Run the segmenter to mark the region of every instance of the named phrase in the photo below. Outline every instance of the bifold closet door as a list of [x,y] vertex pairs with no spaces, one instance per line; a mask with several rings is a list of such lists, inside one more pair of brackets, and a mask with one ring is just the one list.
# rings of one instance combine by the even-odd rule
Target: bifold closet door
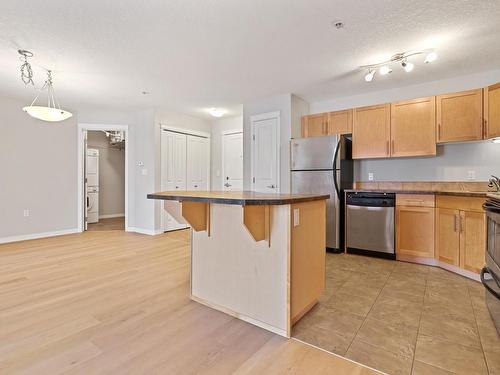
[[[161,142],[161,191],[186,190],[186,163],[187,141],[187,136],[183,134],[167,131],[162,131]],[[174,219],[164,210],[162,210],[162,226],[164,231],[179,229],[187,227],[185,223],[179,223]]]
[[208,179],[208,174],[210,158],[209,151],[209,143],[207,138],[195,136],[187,135],[187,166],[186,170],[187,182],[187,190],[208,190],[209,186]]

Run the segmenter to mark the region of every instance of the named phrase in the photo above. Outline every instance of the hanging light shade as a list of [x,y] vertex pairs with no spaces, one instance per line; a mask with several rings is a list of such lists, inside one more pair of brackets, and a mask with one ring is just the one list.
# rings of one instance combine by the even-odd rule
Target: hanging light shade
[[[51,73],[50,69],[47,73],[47,79],[44,84],[42,88],[31,104],[31,105],[23,108],[23,110],[33,117],[43,121],[52,122],[57,122],[65,120],[72,117],[72,113],[69,112],[62,109],[61,108],[55,96],[53,86]],[[36,102],[41,92],[42,92],[46,89],[47,91],[47,106],[35,105]]]

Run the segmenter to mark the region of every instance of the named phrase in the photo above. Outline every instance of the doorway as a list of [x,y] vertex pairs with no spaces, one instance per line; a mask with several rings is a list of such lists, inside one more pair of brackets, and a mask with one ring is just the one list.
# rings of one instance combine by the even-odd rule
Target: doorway
[[239,191],[243,190],[243,135],[242,131],[230,131],[222,133],[222,177],[223,175],[222,188],[223,191]]
[[279,184],[280,174],[279,145],[280,140],[279,136],[280,132],[280,112],[274,112],[259,115],[251,116],[252,157],[251,158],[251,182],[252,190],[257,192],[274,193],[280,193],[280,188]]
[[79,231],[97,231],[126,230],[128,226],[128,147],[128,126],[109,125],[79,124],[78,131],[78,217]]

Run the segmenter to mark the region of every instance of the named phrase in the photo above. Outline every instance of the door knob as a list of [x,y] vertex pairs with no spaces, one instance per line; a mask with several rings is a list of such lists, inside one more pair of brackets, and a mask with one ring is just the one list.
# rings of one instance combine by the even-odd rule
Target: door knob
[[225,187],[228,187],[233,186],[231,184],[227,183],[224,184]]
[[266,187],[273,189],[274,189],[277,187],[273,184]]

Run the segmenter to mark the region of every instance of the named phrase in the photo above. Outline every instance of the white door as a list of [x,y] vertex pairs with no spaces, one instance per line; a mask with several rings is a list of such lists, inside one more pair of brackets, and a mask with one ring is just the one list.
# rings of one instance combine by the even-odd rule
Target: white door
[[[187,139],[186,135],[168,131],[162,131],[161,142],[161,166],[162,170],[161,179],[161,191],[186,190],[186,155]],[[186,225],[178,222],[164,210],[162,210],[162,225],[164,231],[174,230],[188,227]]]
[[239,133],[226,134],[222,136],[223,158],[222,162],[223,180],[223,191],[239,191],[243,190],[243,135],[240,131]]
[[208,191],[208,174],[209,164],[208,139],[203,137],[187,135],[187,161],[186,166],[187,186],[187,190],[197,190]]
[[258,192],[279,193],[279,149],[278,145],[279,139],[279,124],[280,118],[279,113],[272,113],[268,114],[251,116],[252,145],[252,190]]

